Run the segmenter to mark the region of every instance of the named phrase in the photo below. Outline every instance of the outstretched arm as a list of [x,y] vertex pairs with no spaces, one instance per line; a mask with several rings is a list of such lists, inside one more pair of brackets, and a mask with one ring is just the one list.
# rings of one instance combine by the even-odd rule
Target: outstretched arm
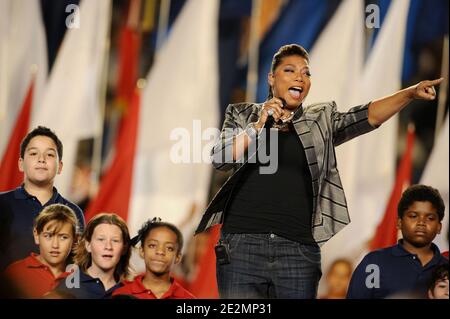
[[433,86],[438,85],[443,81],[443,78],[431,81],[429,80],[422,81],[417,84],[399,91],[391,95],[374,101],[369,105],[368,114],[368,121],[372,126],[377,127],[404,108],[408,104],[415,99],[434,100],[436,96],[436,92]]

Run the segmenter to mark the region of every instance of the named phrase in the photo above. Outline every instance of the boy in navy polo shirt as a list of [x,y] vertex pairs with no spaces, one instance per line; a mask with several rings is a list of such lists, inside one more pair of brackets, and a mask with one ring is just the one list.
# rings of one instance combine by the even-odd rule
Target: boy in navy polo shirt
[[13,290],[8,297],[31,298],[40,298],[56,287],[59,281],[67,277],[70,273],[66,272],[67,262],[73,247],[77,240],[78,236],[77,232],[79,227],[77,218],[73,210],[67,206],[60,204],[54,204],[45,207],[43,211],[35,219],[33,232],[35,244],[39,246],[39,254],[32,253],[26,258],[15,262],[8,266],[3,274],[4,278]]
[[433,270],[437,265],[448,264],[448,260],[440,254],[438,247],[432,243],[435,237],[441,230],[441,222],[444,216],[445,205],[437,189],[423,185],[413,185],[404,192],[398,206],[398,216],[397,227],[401,230],[403,239],[399,240],[397,245],[372,252],[365,256],[354,272],[350,283],[347,298],[358,299],[409,297],[426,298],[428,287]]
[[24,181],[22,185],[15,189],[0,194],[0,271],[13,262],[26,257],[32,252],[38,252],[33,240],[33,221],[42,209],[51,204],[59,203],[70,207],[75,213],[79,221],[82,230],[84,226],[84,216],[82,210],[76,205],[61,196],[53,185],[55,176],[61,173],[63,164],[62,162],[63,146],[57,135],[48,128],[40,126],[30,132],[23,140],[20,147],[19,170],[24,173]]

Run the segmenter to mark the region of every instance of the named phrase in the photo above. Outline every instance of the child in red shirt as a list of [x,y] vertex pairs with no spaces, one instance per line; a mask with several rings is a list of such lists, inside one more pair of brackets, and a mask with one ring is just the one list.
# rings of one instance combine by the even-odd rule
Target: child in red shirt
[[40,254],[31,253],[29,257],[15,262],[9,265],[5,270],[3,275],[9,286],[13,289],[11,297],[28,298],[39,298],[54,288],[59,282],[70,274],[65,271],[69,255],[72,251],[73,246],[77,239],[77,232],[79,225],[76,215],[70,207],[60,204],[55,204],[47,206],[35,219],[33,229],[34,241],[39,247]]
[[195,298],[192,294],[182,287],[170,274],[172,267],[180,262],[182,257],[181,252],[183,244],[183,240],[182,235],[178,228],[170,223],[162,222],[158,219],[154,219],[150,221],[147,221],[139,231],[137,236],[131,240],[133,245],[140,242],[141,246],[139,250],[140,256],[145,260],[146,273],[139,275],[132,281],[124,281],[124,286],[114,291],[113,296],[122,295],[131,295],[140,299],[191,299]]

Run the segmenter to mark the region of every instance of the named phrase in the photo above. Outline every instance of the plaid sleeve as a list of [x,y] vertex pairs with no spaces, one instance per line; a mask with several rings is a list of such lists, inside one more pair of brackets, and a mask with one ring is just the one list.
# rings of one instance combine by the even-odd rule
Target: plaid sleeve
[[236,122],[235,112],[235,108],[233,104],[229,104],[227,108],[225,113],[225,117],[221,132],[219,137],[217,141],[213,147],[211,151],[211,155],[212,163],[215,168],[220,170],[227,171],[232,168],[236,166],[237,162],[233,160],[233,142],[236,135],[243,131]]
[[364,105],[356,106],[350,109],[346,112],[337,112],[335,101],[333,104],[331,118],[332,122],[333,134],[334,145],[339,145],[352,139],[358,136],[369,132],[373,130],[378,127],[373,127],[368,121],[368,107],[370,103]]

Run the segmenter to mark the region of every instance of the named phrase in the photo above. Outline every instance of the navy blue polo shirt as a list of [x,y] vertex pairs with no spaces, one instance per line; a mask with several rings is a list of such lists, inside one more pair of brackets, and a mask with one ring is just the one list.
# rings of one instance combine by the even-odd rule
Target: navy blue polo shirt
[[0,271],[4,270],[9,264],[17,260],[25,258],[32,252],[39,253],[39,247],[34,243],[33,232],[33,223],[35,218],[42,210],[46,206],[57,203],[66,205],[73,209],[80,223],[81,228],[80,231],[84,229],[85,224],[83,211],[78,206],[64,198],[60,195],[55,187],[53,189],[53,195],[48,202],[42,205],[38,199],[26,192],[23,185],[13,190],[0,193]]
[[[353,273],[348,289],[347,298],[352,299],[365,299],[386,298],[400,296],[409,296],[426,298],[428,288],[433,270],[437,265],[444,264],[448,264],[448,259],[442,256],[437,246],[432,243],[431,248],[434,252],[434,256],[430,262],[423,267],[418,256],[407,251],[402,245],[402,240],[399,240],[397,245],[372,252],[365,256]],[[377,282],[377,276],[380,282]]]
[[68,277],[64,280],[60,281],[59,285],[55,289],[55,291],[63,291],[69,293],[77,299],[109,299],[112,297],[112,293],[118,288],[123,286],[123,284],[119,282],[108,290],[105,290],[104,286],[101,280],[97,278],[94,278],[82,271],[77,268],[77,275],[79,275],[79,284],[77,287],[72,284],[78,279],[75,277]]

